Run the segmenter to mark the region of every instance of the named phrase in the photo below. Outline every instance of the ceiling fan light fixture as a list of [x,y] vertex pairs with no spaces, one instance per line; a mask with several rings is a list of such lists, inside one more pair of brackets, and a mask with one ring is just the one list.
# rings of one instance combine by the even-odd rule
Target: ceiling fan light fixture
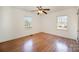
[[43,12],[39,10],[38,13],[42,14]]

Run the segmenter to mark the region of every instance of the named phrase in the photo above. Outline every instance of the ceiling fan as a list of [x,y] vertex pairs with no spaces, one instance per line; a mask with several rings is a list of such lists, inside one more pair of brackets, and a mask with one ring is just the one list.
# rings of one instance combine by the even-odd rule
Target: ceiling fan
[[42,13],[46,14],[48,13],[46,12],[51,10],[47,8],[43,9],[45,8],[42,8],[42,6],[37,6],[37,8],[36,6],[37,10],[31,10],[37,12],[37,15],[44,14]]

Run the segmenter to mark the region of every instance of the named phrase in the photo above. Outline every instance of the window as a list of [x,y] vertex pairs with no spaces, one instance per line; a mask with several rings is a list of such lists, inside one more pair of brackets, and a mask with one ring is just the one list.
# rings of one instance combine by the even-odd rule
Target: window
[[24,20],[25,24],[25,26],[24,24],[25,28],[29,29],[32,28],[32,17],[30,16],[25,16],[24,18],[25,22]]
[[57,29],[67,30],[67,26],[68,16],[58,16],[57,19]]

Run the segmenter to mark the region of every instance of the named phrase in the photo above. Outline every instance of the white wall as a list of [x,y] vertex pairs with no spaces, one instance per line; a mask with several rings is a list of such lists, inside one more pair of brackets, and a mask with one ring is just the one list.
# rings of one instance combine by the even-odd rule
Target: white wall
[[[62,11],[54,12],[49,14],[44,17],[42,16],[43,21],[42,19],[43,24],[42,22],[42,27],[43,31],[42,32],[50,33],[51,34],[58,35],[64,37],[75,39],[77,39],[77,14],[76,16],[77,10],[73,8],[69,9],[63,10]],[[62,15],[67,15],[68,17],[68,29],[66,30],[58,30],[56,26],[57,26],[56,19],[57,16],[61,16]]]
[[[35,15],[37,14],[32,14],[32,13],[24,11],[24,10],[11,7],[0,7],[0,42],[4,42],[5,41],[10,40],[24,36],[32,34],[37,33],[40,31],[40,25],[39,22],[40,24],[39,18],[40,20],[39,16]],[[32,29],[28,30],[24,28],[24,16],[32,16],[32,21],[33,19],[32,24]]]

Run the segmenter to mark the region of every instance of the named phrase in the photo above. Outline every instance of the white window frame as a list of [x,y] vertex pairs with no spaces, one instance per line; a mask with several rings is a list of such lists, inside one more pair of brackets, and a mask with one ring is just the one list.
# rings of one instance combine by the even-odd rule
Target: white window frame
[[68,26],[68,16],[63,15],[61,16],[57,16],[57,29],[63,30],[67,30]]
[[28,29],[31,29],[32,27],[32,16],[24,16],[24,27]]

